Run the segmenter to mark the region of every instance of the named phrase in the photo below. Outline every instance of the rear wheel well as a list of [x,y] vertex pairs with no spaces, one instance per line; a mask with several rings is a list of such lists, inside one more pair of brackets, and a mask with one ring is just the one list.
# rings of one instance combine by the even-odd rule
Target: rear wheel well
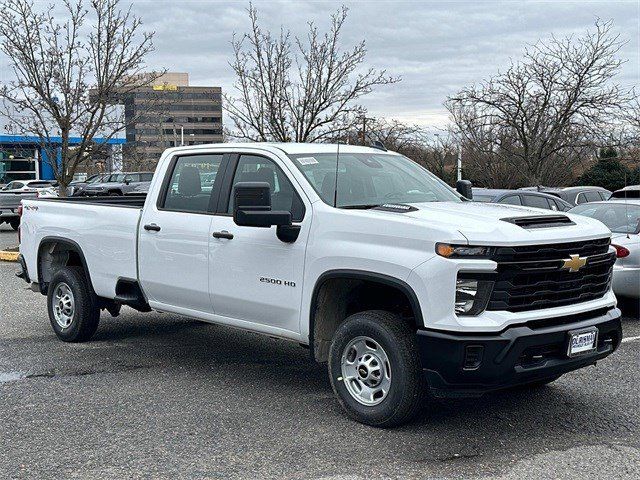
[[89,286],[92,286],[91,281],[84,257],[79,246],[73,242],[67,240],[51,239],[46,239],[42,241],[38,250],[38,277],[41,293],[46,294],[49,283],[57,271],[66,266],[74,266],[82,268],[87,279]]
[[314,290],[311,307],[310,324],[310,343],[312,354],[317,362],[327,362],[330,345],[338,326],[349,316],[359,312],[370,310],[382,310],[394,313],[414,328],[422,324],[422,316],[413,290],[405,283],[391,277],[373,274],[360,273],[333,274],[319,280]]

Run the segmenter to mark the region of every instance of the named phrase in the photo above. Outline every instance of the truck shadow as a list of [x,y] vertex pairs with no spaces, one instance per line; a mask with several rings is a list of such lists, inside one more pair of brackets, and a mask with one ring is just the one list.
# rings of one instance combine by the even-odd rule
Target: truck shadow
[[[353,428],[362,433],[362,429],[383,447],[389,436],[415,437],[419,449],[409,447],[395,452],[416,461],[445,461],[453,450],[464,457],[492,454],[492,448],[515,435],[525,435],[534,445],[538,438],[541,444],[532,446],[535,450],[549,447],[547,439],[552,438],[559,445],[575,444],[575,437],[582,439],[599,437],[611,439],[630,434],[635,429],[630,418],[621,419],[614,399],[607,395],[608,370],[606,360],[596,369],[591,368],[569,374],[547,387],[531,389],[524,388],[488,394],[482,398],[428,401],[422,413],[409,425],[390,431],[380,430],[358,425]],[[308,350],[294,343],[270,338],[222,326],[211,325],[168,315],[159,318],[140,316],[138,322],[105,319],[96,337],[95,342],[113,343],[125,348],[130,361],[156,361],[164,369],[177,368],[198,380],[203,389],[216,388],[219,382],[234,386],[239,392],[258,389],[265,393],[264,398],[289,399],[283,403],[279,402],[273,407],[294,419],[304,422],[303,414],[312,404],[316,415],[327,415],[327,423],[350,424],[333,397],[325,366],[312,362]],[[438,443],[442,435],[449,439],[446,445]],[[209,378],[215,370],[216,379]]]

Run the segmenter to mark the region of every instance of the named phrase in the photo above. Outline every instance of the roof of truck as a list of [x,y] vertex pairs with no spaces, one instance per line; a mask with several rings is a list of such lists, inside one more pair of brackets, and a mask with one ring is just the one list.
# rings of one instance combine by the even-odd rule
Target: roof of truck
[[187,150],[193,151],[194,149],[215,148],[227,149],[232,148],[271,148],[278,149],[292,155],[310,153],[336,153],[339,147],[340,153],[387,153],[397,155],[397,153],[390,151],[385,151],[378,148],[354,145],[329,143],[289,143],[267,142],[237,142],[231,143],[203,144],[191,146],[175,147],[170,150],[174,151]]

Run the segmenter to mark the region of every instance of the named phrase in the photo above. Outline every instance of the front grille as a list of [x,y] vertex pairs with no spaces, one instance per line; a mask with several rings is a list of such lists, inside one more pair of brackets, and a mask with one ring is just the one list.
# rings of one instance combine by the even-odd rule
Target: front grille
[[[494,258],[498,263],[497,273],[494,277],[494,288],[486,310],[503,310],[516,312],[556,307],[601,298],[608,290],[616,254],[608,252],[610,239],[605,238],[592,241],[518,247],[496,247]],[[574,254],[586,259],[586,264],[577,271],[570,271],[563,268],[564,264]]]

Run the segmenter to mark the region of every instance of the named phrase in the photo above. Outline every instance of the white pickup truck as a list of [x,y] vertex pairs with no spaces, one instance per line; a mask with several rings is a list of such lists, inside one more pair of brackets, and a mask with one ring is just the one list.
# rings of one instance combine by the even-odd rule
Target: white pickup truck
[[620,314],[610,285],[615,254],[608,229],[600,222],[580,216],[509,205],[470,202],[413,161],[385,149],[325,144],[221,144],[171,148],[162,155],[146,198],[113,198],[25,199],[21,225],[20,276],[46,297],[50,322],[57,336],[64,341],[86,341],[97,331],[101,308],[116,316],[123,304],[142,311],[168,312],[292,340],[308,346],[315,361],[326,362],[334,393],[348,414],[360,422],[383,427],[405,423],[420,408],[429,392],[437,396],[472,396],[517,385],[547,383],[572,370],[591,365],[612,353],[622,341]]

